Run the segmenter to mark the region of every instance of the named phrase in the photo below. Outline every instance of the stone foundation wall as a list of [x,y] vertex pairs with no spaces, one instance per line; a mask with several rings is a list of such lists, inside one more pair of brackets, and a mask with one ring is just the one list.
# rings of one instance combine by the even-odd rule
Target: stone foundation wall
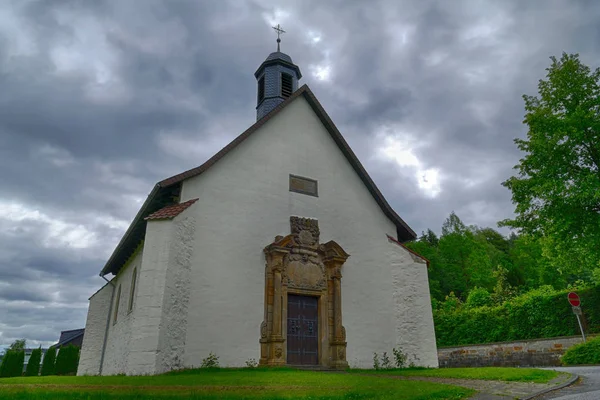
[[582,336],[556,337],[555,338],[508,342],[503,342],[442,348],[438,348],[439,367],[485,367],[490,366],[513,367],[554,366],[560,365],[560,358],[569,347],[582,342]]

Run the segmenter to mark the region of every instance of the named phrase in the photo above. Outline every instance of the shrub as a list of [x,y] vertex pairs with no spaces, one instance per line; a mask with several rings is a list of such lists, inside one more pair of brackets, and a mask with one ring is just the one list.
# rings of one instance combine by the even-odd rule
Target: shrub
[[403,353],[401,348],[398,349],[394,348],[392,350],[394,355],[395,363],[396,368],[402,368],[406,367],[407,355]]
[[561,362],[565,365],[597,364],[600,364],[600,337],[590,340],[585,343],[575,345],[569,348],[561,358]]
[[391,369],[392,367],[391,361],[388,355],[387,356],[387,352],[383,352],[382,356],[382,360],[381,365],[383,369]]
[[76,373],[79,359],[79,348],[71,344],[60,348],[56,357],[55,370],[55,375],[72,375]]
[[492,305],[492,297],[490,293],[484,288],[476,287],[470,291],[468,296],[466,302],[467,307],[473,308]]
[[0,366],[0,377],[12,377],[21,376],[23,372],[24,356],[24,350],[16,350],[10,349],[6,351]]
[[373,367],[376,371],[377,370],[381,369],[381,367],[378,354],[375,351],[373,354]]
[[[569,290],[558,291],[546,286],[528,292],[506,301],[500,305],[476,307],[463,307],[450,295],[446,306],[434,311],[434,318],[437,342],[438,346],[449,346],[554,337],[561,336],[570,336],[580,334],[577,320],[573,314],[566,297]],[[600,333],[600,286],[577,291],[581,299],[583,312],[588,328],[588,333]],[[450,307],[450,303],[454,303],[454,307]]]
[[25,376],[38,376],[39,374],[41,358],[41,352],[42,354],[41,347],[33,350],[29,359],[26,369]]
[[219,362],[219,357],[214,354],[211,351],[208,356],[202,360],[201,367],[202,368],[218,368],[220,367]]
[[256,368],[258,365],[257,361],[253,358],[247,359],[245,363],[247,368]]
[[50,347],[47,351],[44,357],[42,364],[41,374],[42,376],[53,375],[55,374],[56,347]]

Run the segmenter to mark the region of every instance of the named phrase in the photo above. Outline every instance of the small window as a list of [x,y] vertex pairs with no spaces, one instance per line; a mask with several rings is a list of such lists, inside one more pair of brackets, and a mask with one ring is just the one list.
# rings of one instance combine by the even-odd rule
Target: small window
[[118,315],[118,311],[119,307],[121,292],[121,285],[119,285],[116,298],[115,305],[114,313],[113,324],[116,324]]
[[260,78],[258,82],[258,102],[262,101],[264,97],[265,87],[264,76]]
[[293,91],[292,77],[291,75],[286,73],[282,73],[281,76],[281,91],[282,97],[286,98],[290,97]]
[[131,312],[133,308],[134,296],[136,286],[137,274],[137,268],[134,268],[132,277],[131,286],[130,290],[129,297],[128,311]]

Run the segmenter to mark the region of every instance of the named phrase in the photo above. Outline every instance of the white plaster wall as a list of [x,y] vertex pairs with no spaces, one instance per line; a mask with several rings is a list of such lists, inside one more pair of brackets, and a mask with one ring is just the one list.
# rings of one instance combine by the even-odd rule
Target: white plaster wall
[[183,368],[187,328],[189,301],[191,290],[190,279],[195,232],[196,227],[194,215],[188,216],[190,209],[188,209],[174,219],[173,224],[172,237],[169,256],[162,307],[163,313],[160,326],[156,369],[157,373]]
[[[132,275],[135,268],[139,277],[139,273],[143,258],[143,254],[140,249],[111,281],[115,286],[114,288],[115,292],[109,325],[108,335],[102,371],[102,375],[111,375],[128,372],[128,358],[130,353],[132,341],[132,327],[135,316],[136,305],[135,298],[133,308],[131,312],[128,310],[129,298],[131,291]],[[114,314],[117,300],[119,300],[118,314],[116,323],[114,323]],[[121,292],[120,299],[117,299],[118,287],[121,286]],[[137,284],[139,289],[139,278]]]
[[128,368],[125,372],[130,375],[149,374],[156,373],[157,357],[159,350],[159,341],[161,321],[163,317],[163,303],[168,266],[170,261],[173,226],[172,220],[152,220],[147,222],[146,233],[143,250],[143,260],[139,271],[137,293],[135,297],[134,316],[129,345],[127,352]]
[[408,361],[418,366],[431,367],[438,367],[438,358],[429,287],[427,267],[425,261],[414,256],[398,244],[389,241],[388,251],[391,261],[391,270],[394,287],[394,298],[396,343],[408,357]]
[[100,364],[102,348],[106,331],[107,315],[110,305],[112,294],[112,286],[107,284],[89,298],[89,305],[85,329],[85,333],[82,344],[77,374],[80,375],[98,375],[100,371]]
[[[195,237],[190,278],[191,289],[187,332],[185,362],[186,366],[198,366],[211,351],[218,355],[222,366],[240,366],[249,358],[259,359],[259,329],[263,318],[264,286],[264,256],[261,250],[277,236],[290,234],[289,217],[294,215],[319,219],[321,242],[336,240],[351,256],[343,269],[343,316],[348,345],[347,356],[352,366],[371,367],[373,351],[389,351],[397,344],[394,287],[386,233],[395,236],[396,228],[386,217],[304,98],[300,97],[203,174],[184,182],[181,201],[199,197],[193,208],[185,211],[194,214],[198,226]],[[289,192],[289,173],[318,180],[319,197]]]

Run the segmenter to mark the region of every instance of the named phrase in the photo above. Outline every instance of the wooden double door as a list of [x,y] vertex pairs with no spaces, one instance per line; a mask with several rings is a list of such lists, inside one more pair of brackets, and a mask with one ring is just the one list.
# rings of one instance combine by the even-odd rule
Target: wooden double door
[[287,321],[287,363],[295,365],[318,365],[318,339],[319,335],[318,322],[318,298],[316,297],[288,294]]

